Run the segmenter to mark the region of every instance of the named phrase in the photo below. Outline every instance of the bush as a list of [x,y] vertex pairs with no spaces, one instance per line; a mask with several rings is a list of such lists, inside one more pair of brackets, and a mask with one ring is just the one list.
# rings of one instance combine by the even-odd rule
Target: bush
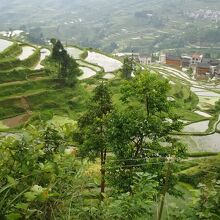
[[[40,220],[45,219],[53,219],[61,216],[66,220],[69,213],[69,204],[73,203],[73,207],[75,207],[75,200],[79,197],[78,201],[76,203],[82,198],[77,196],[80,192],[78,186],[84,187],[84,185],[88,183],[88,178],[80,179],[81,173],[82,164],[75,159],[72,155],[65,154],[64,151],[66,145],[63,139],[63,135],[53,128],[52,127],[36,128],[33,126],[26,128],[26,133],[22,138],[16,137],[6,138],[1,141],[0,146],[0,156],[1,160],[0,167],[0,196],[1,200],[0,205],[0,219],[11,219],[15,220],[30,219]],[[74,200],[70,199],[74,196]]]
[[88,55],[88,51],[87,50],[83,50],[85,51],[80,55],[80,58],[84,60],[85,59],[86,59]]

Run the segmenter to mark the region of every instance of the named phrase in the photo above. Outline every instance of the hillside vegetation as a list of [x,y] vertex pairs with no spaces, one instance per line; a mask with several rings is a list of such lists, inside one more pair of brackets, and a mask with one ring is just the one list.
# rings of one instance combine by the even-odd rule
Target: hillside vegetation
[[[115,56],[90,48],[82,48],[74,45],[64,47],[60,41],[51,38],[51,46],[42,48],[29,44],[22,44],[16,41],[12,44],[16,52],[10,52],[10,46],[0,53],[0,66],[3,62],[5,67],[0,73],[0,215],[0,219],[13,220],[33,219],[40,220],[70,219],[83,220],[92,219],[96,220],[165,219],[219,219],[219,169],[220,159],[219,154],[219,102],[220,94],[218,82],[198,82],[186,73],[163,65],[141,65],[128,58],[123,60]],[[45,50],[50,51],[46,57]],[[24,50],[28,45],[29,51]]]

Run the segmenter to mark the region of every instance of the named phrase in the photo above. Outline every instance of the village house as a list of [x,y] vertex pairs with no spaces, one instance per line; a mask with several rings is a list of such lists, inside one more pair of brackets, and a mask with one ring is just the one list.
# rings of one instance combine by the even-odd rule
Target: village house
[[150,56],[145,55],[141,54],[140,54],[138,58],[140,64],[144,65],[148,65],[152,64],[152,57]]
[[220,78],[220,64],[217,66],[216,67],[214,73],[216,78]]
[[180,70],[182,66],[182,60],[180,56],[170,55],[166,55],[166,65],[168,65],[175,68]]
[[191,64],[196,64],[201,63],[203,59],[203,55],[201,54],[195,53],[192,55]]
[[211,58],[210,54],[206,54],[204,55],[200,53],[195,53],[191,56],[185,54],[180,57],[180,56],[173,55],[169,54],[162,54],[164,53],[160,54],[159,61],[161,64],[165,64],[174,68],[181,70],[181,69],[186,70],[190,68],[192,69],[193,73],[194,76],[198,79],[207,79],[211,77],[211,78],[215,76],[216,78],[220,78],[220,60],[218,60]]
[[196,68],[196,78],[202,79],[200,78],[206,78],[210,76],[211,74],[212,73],[210,64],[206,63],[197,63]]
[[181,57],[182,61],[182,68],[189,68],[191,64],[191,60],[192,60],[190,56],[186,55],[182,55]]
[[161,55],[160,53],[159,59],[159,63],[164,64],[166,64],[166,54],[162,53]]

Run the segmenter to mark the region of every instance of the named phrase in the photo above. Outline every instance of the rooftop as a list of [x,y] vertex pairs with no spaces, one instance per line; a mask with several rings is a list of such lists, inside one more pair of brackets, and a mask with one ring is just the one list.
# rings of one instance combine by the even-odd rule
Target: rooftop
[[210,68],[210,64],[206,63],[199,63],[198,62],[197,67],[202,68]]
[[192,58],[198,59],[203,57],[203,55],[199,53],[194,53],[192,56]]
[[172,55],[166,55],[166,59],[173,60],[175,60],[180,61],[181,59],[181,57],[180,56]]

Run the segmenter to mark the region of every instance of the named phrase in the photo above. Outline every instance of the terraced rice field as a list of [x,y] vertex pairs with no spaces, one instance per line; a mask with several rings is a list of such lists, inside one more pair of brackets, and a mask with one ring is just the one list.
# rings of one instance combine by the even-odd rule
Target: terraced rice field
[[99,67],[95,65],[90,64],[86,62],[84,62],[81,60],[77,60],[76,62],[81,66],[83,66],[93,69],[98,72],[101,71],[103,70]]
[[[220,98],[220,87],[213,82],[205,82],[195,81],[195,79],[191,78],[185,73],[181,71],[165,66],[155,66],[157,65],[151,67],[151,71],[156,71],[171,81],[175,79],[175,81],[179,81],[183,85],[189,86],[192,92],[198,96],[199,100],[198,107],[199,109],[193,112],[197,114],[207,118],[211,118],[213,116],[203,111],[212,110],[216,103]],[[213,133],[215,134],[200,136],[196,136],[188,135],[180,136],[183,142],[190,146],[190,151],[197,152],[205,151],[208,152],[220,152],[220,133]],[[190,132],[201,133],[205,133],[208,128],[209,120],[187,125],[183,130],[183,132],[192,133]],[[216,127],[216,122],[214,128],[213,126],[213,131],[218,130],[216,131],[220,131],[220,127],[219,123]],[[172,87],[173,85],[175,89],[175,84],[172,83]]]
[[195,123],[193,123],[184,127],[183,132],[194,132],[198,133],[196,132],[202,132],[200,133],[206,132],[207,128],[208,130],[209,120],[205,121],[203,121]]
[[194,111],[195,113],[208,118],[213,117],[211,115],[204,112],[198,111]]
[[99,66],[103,67],[104,71],[107,72],[113,72],[121,68],[122,67],[122,63],[121,62],[117,60],[104,55],[99,53],[88,51],[88,55],[86,59],[87,62],[98,65]]
[[7,119],[3,120],[3,124],[7,127],[9,128],[13,128],[19,125],[21,125],[28,121],[29,117],[30,119],[30,115],[29,113],[25,113],[25,114],[14,117]]
[[[217,129],[220,133],[220,123],[219,124],[218,122]],[[219,141],[220,143],[220,140]]]
[[115,78],[115,75],[111,73],[106,73],[103,77],[103,79],[111,79]]
[[1,39],[0,40],[0,52],[2,52],[13,44],[13,42],[7,40]]
[[84,52],[78,48],[74,47],[67,47],[65,48],[70,56],[75,59],[80,59],[80,55]]
[[24,60],[31,56],[34,52],[36,49],[33,47],[29,46],[25,46],[23,47],[22,48],[22,52],[17,58],[20,60]]
[[201,136],[184,136],[180,138],[184,141],[182,142],[186,143],[189,147],[190,145],[190,149],[188,149],[192,152],[220,152],[220,134],[218,133],[214,133],[216,134]]
[[[213,107],[215,104],[220,98],[220,93],[217,93],[214,91],[211,90],[213,89],[217,89],[216,86],[213,85],[213,87],[210,83],[204,84],[206,83],[201,84],[200,82],[196,81],[188,76],[187,74],[178,70],[176,70],[170,67],[164,66],[153,66],[152,69],[157,71],[162,75],[169,78],[170,77],[174,77],[182,83],[180,84],[186,84],[191,85],[190,87],[191,91],[195,93],[198,97],[199,98],[199,102],[198,107],[203,110],[207,110]],[[220,88],[219,91],[220,92]]]
[[[213,116],[207,113],[216,104],[214,103],[220,99],[220,94],[215,91],[219,89],[215,83],[200,83],[191,78],[184,72],[165,66],[152,66],[151,71],[152,72],[158,71],[162,75],[169,80],[172,87],[178,86],[178,82],[185,86],[198,96],[199,100],[198,108],[191,110],[195,113],[194,116],[197,114],[206,118],[206,121],[196,122],[188,125],[186,124],[182,132],[187,132],[204,133],[208,130],[209,120],[207,120]],[[122,67],[122,63],[118,60],[96,52],[88,51],[88,56],[85,61],[80,59],[80,55],[84,52],[76,47],[66,47],[67,51],[73,58],[77,59],[77,62],[80,66],[80,68],[83,73],[78,79],[83,80],[93,77],[99,72],[104,71],[105,73],[103,78],[109,80],[114,78],[115,76],[114,72],[118,70]],[[28,100],[32,99],[36,102],[38,102],[38,98],[32,98],[36,96],[43,98],[45,94],[51,92],[51,94],[55,91],[48,88],[49,84],[41,82],[37,83],[37,78],[31,78],[31,80],[36,81],[34,88],[32,81],[30,86],[22,87],[23,82],[15,81],[6,86],[14,86],[14,94],[9,94],[5,92],[6,95],[1,97],[1,101],[9,101],[16,99],[23,99],[23,96],[26,96],[27,101],[24,105],[24,112],[18,116],[8,119],[0,121],[0,129],[7,129],[8,127],[12,127],[24,122],[29,118]],[[192,134],[180,137],[187,144],[191,145],[190,151],[205,151],[220,152],[220,134],[216,133],[211,135],[197,136],[192,136]],[[17,59],[24,60],[33,54],[36,49],[30,46],[24,46],[22,49],[22,53]],[[33,69],[36,70],[43,69],[42,61],[48,56],[50,55],[50,51],[44,47],[41,51],[40,59],[38,63]],[[65,117],[55,116],[53,118],[49,123],[56,123],[60,125],[64,123],[72,123],[73,121]],[[13,44],[9,41],[0,40],[0,51]],[[186,117],[184,123],[192,122],[198,120],[188,119]],[[220,130],[220,125],[218,125],[216,129]],[[21,89],[18,90],[17,86],[20,85]],[[171,101],[174,99],[170,96]],[[86,84],[86,80],[82,82]],[[52,104],[56,106],[56,102]],[[66,100],[63,98],[59,100]],[[49,106],[52,102],[50,100]]]
[[84,74],[77,78],[80,80],[83,80],[91,77],[96,75],[96,72],[93,70],[89,68],[85,67],[79,67],[81,71],[82,70],[83,73]]
[[49,50],[45,48],[44,48],[42,49],[41,50],[41,54],[40,59],[38,63],[35,67],[34,70],[37,70],[45,68],[44,67],[44,66],[41,65],[41,63],[48,55],[49,57],[51,53],[50,50]]

